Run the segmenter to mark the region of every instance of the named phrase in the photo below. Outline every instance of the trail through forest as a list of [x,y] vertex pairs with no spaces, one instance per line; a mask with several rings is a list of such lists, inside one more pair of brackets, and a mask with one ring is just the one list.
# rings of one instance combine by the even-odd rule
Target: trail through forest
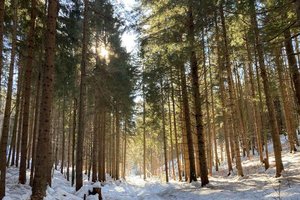
[[97,199],[101,186],[103,198],[107,200],[214,199],[283,199],[300,200],[300,52],[300,0],[155,0],[0,0],[0,200],[66,200]]
[[[226,164],[222,165],[219,172],[214,172],[214,175],[210,179],[210,183],[203,188],[199,182],[188,183],[171,180],[169,183],[165,183],[162,178],[156,177],[150,178],[145,181],[141,176],[133,175],[126,177],[126,180],[120,180],[114,181],[111,177],[107,176],[107,180],[102,187],[102,195],[104,200],[163,200],[168,199],[172,200],[187,199],[191,200],[222,199],[226,200],[255,199],[274,199],[293,200],[300,199],[300,168],[299,164],[300,160],[299,153],[292,154],[288,152],[288,144],[284,142],[283,146],[284,150],[282,155],[283,157],[284,171],[282,177],[278,178],[274,177],[274,169],[273,167],[265,171],[264,167],[259,161],[259,157],[254,157],[250,160],[244,160],[242,163],[244,167],[245,177],[239,177],[234,174],[227,177]],[[52,187],[47,189],[47,195],[46,200],[76,200],[82,199],[84,194],[88,194],[88,190],[92,190],[93,184],[87,180],[87,175],[84,176],[84,186],[80,190],[76,192],[74,187],[70,187],[71,183],[57,170],[53,171]],[[18,184],[18,168],[9,168],[7,179],[7,195],[3,200],[14,200],[29,199],[31,194],[31,187],[27,185]],[[271,167],[276,163],[272,152],[270,158]],[[94,200],[99,198],[96,196],[88,196],[87,199]],[[285,137],[281,137],[283,142]],[[272,149],[271,144],[268,149]]]

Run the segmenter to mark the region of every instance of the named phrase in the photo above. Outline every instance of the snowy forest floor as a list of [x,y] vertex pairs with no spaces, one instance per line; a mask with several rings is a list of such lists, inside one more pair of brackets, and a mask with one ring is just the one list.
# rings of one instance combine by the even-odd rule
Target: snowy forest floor
[[[273,153],[270,154],[270,168],[265,172],[264,167],[260,162],[258,158],[254,157],[249,160],[243,160],[244,177],[239,177],[235,175],[227,176],[226,164],[220,166],[220,171],[213,173],[213,176],[209,177],[210,183],[205,187],[201,187],[201,183],[197,182],[190,184],[184,182],[172,181],[169,183],[165,183],[159,179],[152,178],[145,181],[138,176],[128,176],[125,181],[116,181],[108,180],[102,188],[103,200],[136,200],[187,199],[191,200],[212,199],[228,199],[232,200],[249,199],[291,199],[295,200],[300,199],[300,151],[293,154],[288,152],[287,142],[283,144],[282,158],[285,169],[280,178],[274,178],[275,170],[275,163]],[[70,182],[66,180],[64,176],[58,171],[54,171],[52,187],[47,189],[47,195],[46,200],[75,200],[83,199],[83,195],[88,193],[88,189],[92,190],[92,183],[86,180],[81,190],[75,192],[75,188],[70,186]],[[18,184],[18,168],[10,167],[7,173],[7,183],[6,196],[3,200],[23,200],[30,199],[31,191],[31,186]],[[95,196],[88,196],[88,199],[99,199]],[[269,145],[271,150],[273,146]]]

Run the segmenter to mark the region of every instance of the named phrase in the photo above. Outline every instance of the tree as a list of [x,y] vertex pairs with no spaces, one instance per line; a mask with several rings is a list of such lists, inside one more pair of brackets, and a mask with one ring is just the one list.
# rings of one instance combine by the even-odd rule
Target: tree
[[273,145],[275,157],[276,167],[276,177],[282,176],[281,175],[281,173],[283,169],[283,166],[281,156],[281,146],[278,128],[275,111],[274,103],[272,95],[270,90],[269,81],[267,73],[267,70],[264,61],[262,45],[260,37],[259,32],[256,15],[255,6],[255,0],[250,0],[249,3],[250,12],[251,18],[251,23],[253,30],[254,28],[255,42],[258,57],[259,67],[260,65],[261,76],[263,81],[263,85],[266,98],[266,103],[268,110],[269,118],[270,122]]
[[39,121],[39,130],[37,146],[37,152],[39,152],[36,157],[35,175],[34,176],[31,199],[34,200],[42,199],[46,193],[46,188],[47,184],[51,184],[48,181],[48,176],[51,172],[50,164],[52,165],[51,161],[50,138],[51,112],[52,108],[53,92],[54,65],[55,54],[56,36],[56,21],[58,13],[58,0],[49,1],[48,7],[47,22],[46,42],[45,49],[45,61],[43,73],[42,86],[42,92],[40,108]]
[[31,15],[30,24],[30,28],[28,33],[27,44],[27,60],[25,68],[25,76],[24,85],[24,89],[23,96],[24,94],[23,121],[22,133],[21,152],[21,157],[20,166],[19,181],[22,185],[26,183],[26,171],[27,149],[28,134],[29,128],[29,110],[30,106],[31,86],[31,78],[33,63],[34,42],[35,32],[36,10],[36,0],[32,0],[31,3],[31,7],[30,11]]
[[190,47],[190,64],[192,79],[192,88],[194,101],[195,113],[196,123],[196,127],[198,143],[198,150],[200,166],[201,180],[201,185],[204,186],[209,183],[208,176],[207,166],[206,161],[206,156],[205,152],[203,130],[202,119],[201,102],[199,90],[198,64],[197,61],[195,49],[195,41],[194,36],[195,38],[194,25],[194,20],[192,8],[192,1],[190,1],[188,7],[188,38]]
[[[11,108],[12,99],[13,81],[14,70],[15,60],[16,51],[17,29],[17,7],[18,5],[16,0],[12,1],[13,19],[13,26],[12,39],[11,60],[9,70],[8,81],[7,86],[6,101],[4,113],[3,125],[0,143],[0,180],[1,185],[0,188],[0,196],[1,200],[5,195],[6,175],[6,160],[7,150],[6,152],[7,146],[8,136],[10,124]],[[1,58],[1,53],[0,56]]]
[[239,139],[238,129],[237,126],[238,120],[237,116],[239,112],[236,103],[236,95],[234,89],[234,84],[232,76],[232,72],[230,62],[230,58],[228,48],[228,42],[227,33],[223,9],[223,4],[221,4],[219,10],[220,8],[220,13],[223,32],[224,48],[225,56],[224,54],[226,73],[227,71],[227,79],[229,91],[229,96],[231,108],[231,115],[233,122],[232,122],[233,127],[234,147],[235,156],[236,160],[236,167],[238,171],[238,175],[240,176],[244,176],[242,167],[241,162],[240,154]]
[[82,39],[82,51],[81,66],[80,87],[79,107],[78,116],[78,131],[77,138],[76,159],[76,191],[78,191],[82,186],[83,182],[82,178],[83,160],[83,150],[85,123],[85,112],[86,84],[86,72],[87,54],[88,32],[88,12],[89,2],[90,1],[86,0],[84,2],[84,15]]
[[[0,0],[0,84],[2,80],[3,70],[3,43],[4,27],[4,21],[5,5],[5,0]],[[0,98],[0,106],[1,104],[1,96]],[[0,86],[0,90],[1,92],[1,88]]]

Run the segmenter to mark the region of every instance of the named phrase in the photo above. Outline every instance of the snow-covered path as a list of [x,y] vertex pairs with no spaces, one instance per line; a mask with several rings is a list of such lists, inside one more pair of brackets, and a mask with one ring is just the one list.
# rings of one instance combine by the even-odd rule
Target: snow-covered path
[[110,200],[143,200],[180,199],[194,200],[209,199],[226,199],[230,200],[251,199],[281,199],[300,200],[300,153],[291,154],[285,151],[282,158],[284,164],[285,170],[280,178],[274,178],[275,170],[274,166],[275,162],[273,155],[270,158],[270,168],[266,171],[264,170],[264,166],[260,164],[257,158],[250,160],[243,161],[243,166],[245,177],[238,177],[234,175],[226,176],[227,171],[223,168],[218,172],[214,172],[214,176],[210,178],[210,184],[205,187],[201,187],[199,183],[188,184],[183,182],[172,181],[167,184],[154,179],[145,181],[138,177],[127,177],[127,182],[108,182],[102,189],[105,199]]
[[[296,200],[300,200],[300,152],[291,155],[287,150],[287,146],[283,146],[282,158],[285,169],[281,178],[274,178],[275,170],[274,163],[275,165],[274,157],[270,154],[270,168],[266,172],[263,165],[261,165],[257,157],[243,161],[244,177],[239,177],[235,175],[227,176],[226,165],[220,167],[220,171],[212,173],[215,174],[210,178],[210,184],[205,187],[201,187],[199,182],[195,182],[190,184],[184,182],[172,181],[167,184],[157,179],[153,178],[145,181],[138,176],[131,176],[127,177],[126,181],[116,181],[108,180],[102,188],[103,200],[160,200],[165,199],[169,200],[184,199],[189,200],[216,199],[229,200],[252,199],[273,199]],[[55,171],[53,177],[52,188],[48,188],[46,200],[78,200],[83,199],[83,195],[88,193],[88,189],[92,189],[92,183],[86,180],[82,189],[77,192],[59,171]],[[7,175],[7,195],[3,200],[23,200],[30,199],[31,191],[31,186],[18,184],[18,168],[9,168]],[[87,200],[99,199],[95,196],[88,196]]]

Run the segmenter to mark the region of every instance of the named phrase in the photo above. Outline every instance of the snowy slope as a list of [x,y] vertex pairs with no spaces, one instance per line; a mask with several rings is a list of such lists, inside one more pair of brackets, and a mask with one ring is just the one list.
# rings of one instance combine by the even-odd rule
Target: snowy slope
[[[251,199],[281,199],[300,200],[300,153],[290,154],[285,143],[283,147],[282,157],[285,169],[281,178],[274,178],[275,170],[275,162],[272,153],[270,156],[270,168],[266,172],[263,165],[261,165],[257,157],[251,158],[251,160],[243,160],[243,166],[245,177],[238,177],[234,175],[226,176],[227,171],[223,164],[219,172],[214,172],[214,175],[210,178],[210,184],[202,189],[199,182],[190,184],[183,182],[172,181],[167,184],[157,179],[152,179],[145,181],[138,176],[133,176],[127,177],[126,181],[116,181],[108,180],[102,188],[102,193],[105,200],[138,200],[142,199],[146,200],[177,199],[195,200],[208,199],[226,199],[230,200]],[[75,190],[59,171],[55,171],[53,177],[52,188],[48,188],[46,200],[72,200],[83,199],[83,195],[88,193],[92,188],[92,183],[85,181],[82,189],[75,193]],[[9,168],[7,175],[7,196],[3,199],[8,200],[23,200],[30,199],[31,191],[31,187],[27,185],[22,185],[18,184],[18,168]],[[97,196],[90,196],[86,199],[98,199]]]

